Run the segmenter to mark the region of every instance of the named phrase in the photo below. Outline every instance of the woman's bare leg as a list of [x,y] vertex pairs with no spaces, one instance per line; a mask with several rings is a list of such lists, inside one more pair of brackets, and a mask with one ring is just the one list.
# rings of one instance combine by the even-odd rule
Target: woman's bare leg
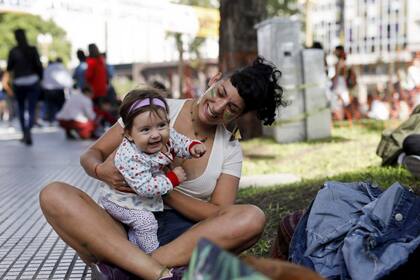
[[134,274],[147,279],[156,279],[162,270],[162,266],[152,258],[144,253],[127,240],[126,232],[120,224],[114,220],[84,192],[70,185],[60,182],[53,182],[45,187],[40,194],[40,204],[43,212],[47,220],[62,239],[78,253],[82,260],[89,264],[101,260],[110,262]]
[[223,248],[237,252],[243,251],[253,245],[258,239],[264,228],[266,219],[264,213],[258,207],[251,205],[232,205],[220,210],[216,215],[205,220],[196,225],[187,231],[175,240],[166,245],[159,248],[151,254],[160,263],[169,267],[178,266],[187,264],[197,243],[200,238],[204,237],[214,242]]

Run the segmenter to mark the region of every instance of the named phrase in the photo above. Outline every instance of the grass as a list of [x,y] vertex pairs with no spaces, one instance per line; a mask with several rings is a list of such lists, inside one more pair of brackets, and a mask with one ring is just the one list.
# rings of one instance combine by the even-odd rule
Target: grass
[[354,124],[351,129],[347,122],[337,123],[332,130],[332,137],[328,139],[288,144],[279,144],[271,139],[256,139],[242,142],[242,146],[244,153],[243,175],[271,174],[276,173],[292,173],[297,175],[304,179],[311,179],[320,177],[331,176],[366,168],[370,166],[378,166],[382,160],[374,153],[379,142],[382,130],[397,125],[389,122],[383,122],[366,120]]
[[248,175],[282,173],[292,173],[300,176],[302,180],[297,183],[268,188],[252,188],[241,190],[239,194],[238,202],[257,205],[265,212],[268,220],[264,233],[258,243],[247,252],[253,255],[262,256],[267,256],[273,239],[276,235],[277,226],[282,217],[291,212],[307,207],[325,181],[332,180],[345,182],[364,181],[371,181],[385,188],[397,181],[414,189],[415,193],[420,193],[420,182],[416,181],[403,167],[380,167],[381,160],[375,153],[382,131],[386,128],[397,127],[397,123],[364,120],[356,123],[351,127],[346,123],[336,123],[332,130],[332,137],[326,140],[287,144],[279,144],[269,139],[256,139],[242,142],[244,153],[244,167],[243,174]]

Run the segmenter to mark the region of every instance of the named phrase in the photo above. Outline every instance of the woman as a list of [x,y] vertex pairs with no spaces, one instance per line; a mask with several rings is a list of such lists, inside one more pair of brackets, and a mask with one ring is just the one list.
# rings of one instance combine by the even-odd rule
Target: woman
[[104,59],[100,53],[98,47],[94,44],[89,44],[88,46],[89,56],[86,61],[87,67],[85,74],[86,81],[91,88],[93,94],[92,98],[95,104],[95,105],[99,105],[100,101],[107,95],[107,74],[106,65]]
[[[241,173],[242,155],[238,141],[230,139],[232,135],[223,127],[248,111],[255,111],[258,117],[266,125],[273,123],[278,105],[285,105],[282,95],[282,88],[277,84],[281,72],[261,58],[257,58],[252,64],[223,79],[219,73],[209,81],[210,89],[198,100],[168,100],[172,128],[189,137],[201,140],[206,146],[207,153],[202,158],[179,162],[186,172],[188,180],[178,187],[180,191],[173,191],[165,199],[166,205],[172,208],[156,216],[159,226],[158,237],[161,247],[152,253],[150,258],[128,241],[124,228],[112,218],[86,194],[77,188],[61,182],[54,182],[45,187],[40,195],[41,206],[48,221],[62,238],[72,247],[87,264],[91,264],[99,260],[111,263],[146,279],[159,279],[161,274],[160,266],[173,267],[187,264],[198,240],[204,236],[226,249],[236,252],[240,252],[252,246],[258,239],[264,227],[265,221],[264,213],[257,207],[250,205],[234,205]],[[114,151],[122,141],[123,124],[119,121],[88,149],[81,157],[81,163],[88,174],[122,191],[131,191],[113,164]]]
[[346,61],[346,54],[342,46],[337,46],[335,49],[335,54],[337,58],[337,62],[335,66],[335,74],[332,80],[332,89],[335,95],[335,102],[333,110],[333,118],[337,120],[341,120],[345,118],[351,123],[353,118],[356,119],[360,119],[359,102],[357,96],[354,96],[356,88],[357,83],[357,79],[356,74],[353,68],[347,66]]

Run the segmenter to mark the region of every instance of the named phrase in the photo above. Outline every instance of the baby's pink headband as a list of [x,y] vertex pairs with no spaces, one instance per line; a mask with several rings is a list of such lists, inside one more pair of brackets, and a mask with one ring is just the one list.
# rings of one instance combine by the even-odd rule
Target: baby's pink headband
[[165,104],[161,99],[157,98],[146,98],[146,99],[135,101],[131,107],[130,106],[129,113],[130,113],[138,109],[151,105],[151,103],[154,105],[161,107],[166,110],[166,108]]

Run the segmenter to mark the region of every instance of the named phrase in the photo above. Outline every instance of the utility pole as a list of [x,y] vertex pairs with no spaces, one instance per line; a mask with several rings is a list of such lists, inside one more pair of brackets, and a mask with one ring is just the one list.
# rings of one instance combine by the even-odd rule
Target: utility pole
[[311,0],[306,0],[305,3],[305,43],[306,47],[311,47],[313,44],[313,27],[312,23],[311,14],[312,6],[313,4]]
[[184,64],[184,49],[182,35],[181,33],[176,33],[175,35],[176,45],[178,50],[179,56],[178,66],[179,86],[179,92],[181,99],[183,96],[183,86],[184,78],[183,80],[184,70],[183,72]]

